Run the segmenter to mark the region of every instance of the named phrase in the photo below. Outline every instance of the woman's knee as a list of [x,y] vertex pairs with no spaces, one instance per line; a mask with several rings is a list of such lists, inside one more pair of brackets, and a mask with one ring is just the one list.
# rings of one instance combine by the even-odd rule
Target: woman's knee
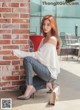
[[26,62],[31,62],[29,61],[33,58],[30,56],[28,56],[23,59],[23,64]]

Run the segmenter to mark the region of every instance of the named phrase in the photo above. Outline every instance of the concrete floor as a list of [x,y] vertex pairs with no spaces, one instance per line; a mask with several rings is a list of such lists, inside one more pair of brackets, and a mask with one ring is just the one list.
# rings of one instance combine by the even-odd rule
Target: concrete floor
[[[39,90],[35,95],[34,99],[26,100],[17,100],[16,98],[18,95],[19,94],[18,91],[8,92],[0,92],[0,97],[3,98],[12,98],[12,109],[10,110],[80,110],[80,61],[77,61],[76,58],[72,59],[71,58],[71,57],[66,61],[65,57],[61,57],[60,61],[61,71],[61,75],[60,73],[57,81],[59,83],[60,87],[60,92],[61,90],[60,96],[58,102],[57,100],[55,106],[51,106],[47,105],[47,103],[49,99],[49,94],[45,93],[47,92],[47,89]],[[8,110],[7,108],[6,110]]]

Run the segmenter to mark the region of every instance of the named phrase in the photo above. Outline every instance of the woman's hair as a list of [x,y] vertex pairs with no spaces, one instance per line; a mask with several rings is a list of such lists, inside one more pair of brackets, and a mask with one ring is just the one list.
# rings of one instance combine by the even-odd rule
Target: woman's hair
[[58,33],[57,26],[55,18],[51,15],[47,15],[43,17],[41,24],[41,32],[42,32],[44,37],[46,37],[46,34],[43,30],[43,25],[45,20],[49,20],[51,25],[51,32],[52,36],[55,36],[57,40],[57,47],[56,45],[57,50],[60,49],[60,40],[58,36]]

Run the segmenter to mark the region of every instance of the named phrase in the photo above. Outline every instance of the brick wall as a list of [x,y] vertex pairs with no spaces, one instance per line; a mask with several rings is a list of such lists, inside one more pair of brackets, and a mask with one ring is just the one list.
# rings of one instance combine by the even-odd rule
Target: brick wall
[[19,84],[20,85],[24,83],[24,72],[23,63],[22,59],[18,59],[18,58],[12,55],[12,50],[15,49],[19,49],[27,51],[29,51],[29,26],[30,4],[30,0],[0,0],[0,91],[15,90],[19,88]]

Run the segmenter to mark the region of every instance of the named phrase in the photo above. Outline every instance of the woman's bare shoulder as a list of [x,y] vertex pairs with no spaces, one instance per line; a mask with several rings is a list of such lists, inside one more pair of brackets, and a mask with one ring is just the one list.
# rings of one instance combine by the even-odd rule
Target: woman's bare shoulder
[[51,40],[57,41],[56,37],[54,36],[50,37]]
[[49,43],[51,43],[55,45],[57,44],[57,40],[55,36],[51,36],[53,37],[50,37]]

